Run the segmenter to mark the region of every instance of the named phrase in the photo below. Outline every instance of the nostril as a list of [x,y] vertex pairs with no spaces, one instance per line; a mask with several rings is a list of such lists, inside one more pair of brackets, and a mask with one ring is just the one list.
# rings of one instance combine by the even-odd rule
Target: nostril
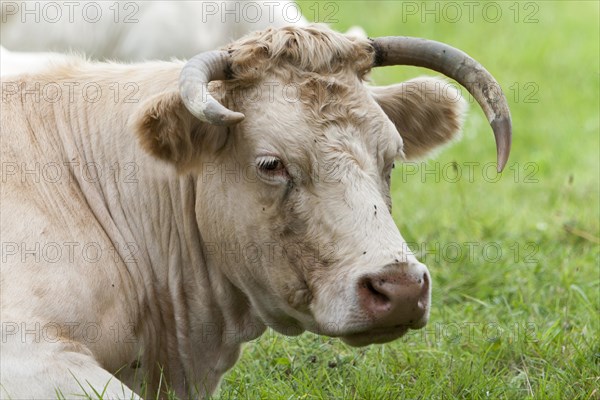
[[408,264],[402,268],[387,268],[380,273],[363,276],[359,279],[357,288],[358,292],[358,300],[365,317],[370,319],[374,327],[382,328],[403,327],[418,329],[427,323],[430,298],[431,279],[425,266],[419,263]]
[[[368,291],[369,293],[377,302],[382,303],[386,303],[390,302],[390,301],[389,297],[377,290],[374,285],[372,280],[370,279],[366,279],[364,283],[364,285]],[[384,280],[380,280],[378,283],[381,288],[383,281]]]

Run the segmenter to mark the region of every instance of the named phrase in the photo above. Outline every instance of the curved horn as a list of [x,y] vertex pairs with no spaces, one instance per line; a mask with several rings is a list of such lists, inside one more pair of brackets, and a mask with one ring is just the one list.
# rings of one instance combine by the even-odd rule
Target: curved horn
[[467,89],[477,101],[483,110],[494,132],[497,150],[497,165],[498,173],[502,171],[508,159],[512,140],[512,129],[510,112],[507,101],[499,85],[492,75],[479,63],[465,53],[448,45],[438,42],[419,38],[394,36],[377,38],[372,41],[375,52],[375,66],[408,65],[423,67],[437,71],[455,80]]
[[241,113],[232,111],[220,104],[208,91],[208,82],[215,80],[222,80],[227,79],[229,64],[229,54],[225,51],[210,51],[196,55],[187,62],[180,73],[179,82],[179,89],[181,97],[187,109],[198,119],[213,125],[219,125],[226,126],[236,124],[243,120],[245,116]]

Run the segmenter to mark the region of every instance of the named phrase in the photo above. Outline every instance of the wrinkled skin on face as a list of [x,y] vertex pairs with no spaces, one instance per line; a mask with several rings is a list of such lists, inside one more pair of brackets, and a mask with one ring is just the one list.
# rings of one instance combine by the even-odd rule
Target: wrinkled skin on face
[[[439,79],[423,78],[385,87],[369,87],[363,80],[374,60],[373,47],[365,40],[350,38],[321,29],[291,29],[253,34],[231,47],[231,80],[212,82],[210,92],[222,105],[246,116],[241,123],[227,127],[217,127],[194,119],[187,113],[176,93],[159,95],[147,105],[152,123],[138,125],[138,133],[145,150],[197,176],[196,218],[209,266],[218,269],[241,294],[261,322],[285,334],[297,334],[305,330],[342,338],[354,345],[390,341],[410,329],[423,327],[428,319],[431,287],[428,269],[417,261],[406,245],[391,216],[390,177],[394,162],[422,157],[456,137],[461,125],[465,104],[456,88]],[[136,119],[145,121],[144,110]]]
[[[404,334],[409,326],[403,320],[392,326],[376,327],[378,319],[361,306],[358,281],[364,276],[378,273],[392,265],[399,269],[408,264],[418,264],[399,232],[391,216],[390,177],[394,161],[403,158],[403,141],[395,126],[374,99],[369,90],[356,75],[346,74],[327,80],[321,78],[295,82],[300,93],[291,100],[282,89],[288,84],[271,75],[248,91],[261,96],[250,101],[242,94],[234,107],[246,115],[245,121],[229,130],[221,150],[200,157],[207,162],[199,170],[197,221],[206,241],[219,250],[214,254],[227,277],[247,296],[255,311],[266,324],[286,334],[296,334],[306,330],[331,336],[340,336],[355,344],[388,341]],[[428,319],[429,289],[423,296],[427,308],[418,321],[410,322],[411,327],[422,327]],[[222,205],[208,213],[202,210],[208,204]],[[207,172],[207,165],[218,166],[219,173]],[[266,87],[275,87],[271,93]]]

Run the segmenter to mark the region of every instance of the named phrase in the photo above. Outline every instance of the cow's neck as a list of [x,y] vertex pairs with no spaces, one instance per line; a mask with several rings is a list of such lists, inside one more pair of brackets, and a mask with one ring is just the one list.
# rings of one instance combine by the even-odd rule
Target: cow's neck
[[[257,337],[265,329],[251,314],[245,298],[205,256],[202,247],[202,235],[198,229],[195,214],[197,182],[193,176],[178,176],[174,170],[144,153],[127,125],[128,119],[145,99],[160,91],[160,86],[176,88],[180,66],[166,64],[163,68],[114,66],[102,81],[94,80],[105,89],[98,102],[69,102],[61,106],[68,110],[68,118],[59,121],[58,134],[64,147],[65,158],[73,168],[73,173],[91,208],[110,239],[121,261],[116,265],[128,276],[135,293],[128,293],[138,310],[132,310],[128,323],[134,324],[143,361],[155,366],[159,362],[172,380],[169,384],[179,392],[190,389],[184,386],[191,383],[201,391],[204,385],[209,393],[215,388],[223,372],[230,368],[238,358],[240,343]],[[96,180],[94,170],[101,175]]]

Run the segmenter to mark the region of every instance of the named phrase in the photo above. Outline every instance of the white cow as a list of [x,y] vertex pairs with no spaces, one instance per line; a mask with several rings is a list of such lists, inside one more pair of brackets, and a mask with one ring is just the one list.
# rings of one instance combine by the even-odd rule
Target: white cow
[[488,90],[496,82],[483,67],[463,53],[440,43],[401,37],[388,37],[371,40],[348,37],[318,26],[303,28],[291,27],[255,33],[230,44],[226,50],[201,53],[187,62],[155,62],[136,64],[93,63],[75,57],[53,63],[42,72],[3,78],[0,148],[2,153],[1,218],[2,223],[0,397],[12,399],[66,397],[102,394],[104,399],[164,396],[167,388],[182,398],[204,397],[215,390],[222,375],[235,364],[242,343],[257,337],[268,327],[292,336],[306,330],[335,337],[355,346],[391,341],[427,323],[430,306],[431,280],[427,268],[410,253],[391,216],[390,175],[394,160],[418,158],[456,137],[465,105],[457,91],[439,79],[424,78],[386,87],[367,87],[363,79],[372,67],[401,64],[418,65],[442,71],[466,86],[482,106],[496,133],[500,168],[505,164],[510,146],[510,115],[502,93]]
[[217,48],[252,31],[288,25],[304,26],[308,23],[293,0],[274,0],[242,1],[238,0],[214,1],[132,1],[128,2],[104,1],[51,1],[46,0],[37,2],[2,1],[0,11],[1,45],[12,51],[29,52],[57,52],[64,53],[75,51],[100,60],[137,61],[157,59],[188,58],[200,52]]
[[[94,1],[53,1],[46,0],[37,2],[3,1],[0,5],[0,34],[1,39],[0,74],[5,75],[21,72],[34,72],[44,68],[50,59],[55,60],[61,56],[50,52],[82,54],[95,59],[105,60],[138,61],[157,59],[168,60],[175,58],[186,59],[200,52],[217,48],[252,31],[289,25],[304,26],[309,24],[294,1],[283,0],[163,1],[124,2]],[[353,27],[346,34],[366,38],[366,33],[359,27]]]

